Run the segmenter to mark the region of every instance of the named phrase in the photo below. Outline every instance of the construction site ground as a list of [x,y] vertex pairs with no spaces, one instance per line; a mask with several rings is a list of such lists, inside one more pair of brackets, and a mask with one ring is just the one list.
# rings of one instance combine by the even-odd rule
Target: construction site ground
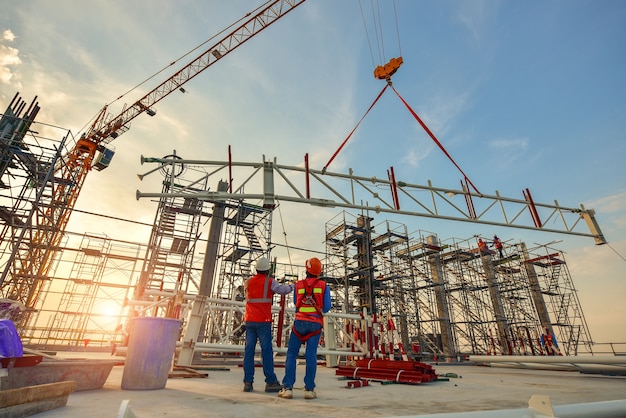
[[[319,366],[317,374],[317,399],[305,401],[303,387],[304,364],[302,359],[298,365],[296,386],[292,400],[278,398],[276,393],[265,393],[262,368],[256,367],[254,392],[246,393],[241,390],[243,372],[238,358],[220,362],[214,361],[195,370],[208,376],[195,378],[193,374],[180,373],[181,377],[169,377],[164,389],[150,390],[121,390],[123,366],[114,366],[102,389],[70,393],[66,406],[34,415],[38,417],[118,417],[122,403],[127,399],[130,411],[137,417],[283,417],[397,417],[490,410],[527,408],[529,399],[534,395],[548,395],[553,406],[620,400],[626,399],[626,376],[611,376],[584,374],[572,371],[538,370],[480,366],[463,363],[431,363],[439,376],[449,376],[445,379],[421,384],[401,384],[370,381],[368,386],[348,388],[349,381],[335,375],[335,369]],[[276,373],[281,380],[284,373],[283,357],[277,356]]]

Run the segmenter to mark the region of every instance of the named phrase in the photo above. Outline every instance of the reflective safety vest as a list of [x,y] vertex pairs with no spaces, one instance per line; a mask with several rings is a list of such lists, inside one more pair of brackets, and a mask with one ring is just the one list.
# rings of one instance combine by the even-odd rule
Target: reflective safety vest
[[246,281],[245,286],[246,302],[245,315],[244,320],[251,322],[272,322],[272,317],[271,310],[274,293],[271,289],[271,281],[273,280],[269,275],[261,274],[257,274]]
[[323,311],[324,295],[326,288],[326,284],[324,281],[317,278],[307,278],[296,283],[296,312],[295,319],[323,324]]

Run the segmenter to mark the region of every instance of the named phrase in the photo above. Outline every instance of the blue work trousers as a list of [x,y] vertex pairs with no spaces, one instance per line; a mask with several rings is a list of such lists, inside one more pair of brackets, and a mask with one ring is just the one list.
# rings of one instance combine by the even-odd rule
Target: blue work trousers
[[278,379],[274,370],[274,364],[272,342],[272,333],[271,322],[250,322],[246,321],[246,342],[243,365],[244,373],[244,382],[253,382],[255,369],[255,352],[257,339],[260,343],[262,358],[262,365],[266,383],[277,383]]
[[[282,382],[284,388],[293,389],[296,379],[296,365],[298,354],[302,344],[306,344],[305,353],[305,361],[306,365],[304,378],[305,390],[314,390],[317,365],[317,350],[321,335],[321,332],[311,336],[304,342],[292,331],[289,338],[288,349],[285,362],[285,375]],[[308,334],[321,329],[322,325],[318,323],[308,321],[294,320],[293,328],[301,335],[304,336]]]

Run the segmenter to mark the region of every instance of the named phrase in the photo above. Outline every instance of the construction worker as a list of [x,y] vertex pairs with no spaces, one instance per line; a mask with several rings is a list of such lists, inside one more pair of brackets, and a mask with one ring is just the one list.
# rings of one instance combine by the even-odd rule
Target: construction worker
[[247,280],[244,285],[246,303],[244,320],[245,324],[246,341],[243,364],[244,374],[244,392],[251,392],[253,388],[255,365],[255,352],[257,341],[260,342],[263,369],[266,385],[265,392],[279,392],[282,387],[274,371],[274,365],[272,343],[272,330],[271,326],[272,318],[271,310],[274,293],[283,295],[292,292],[295,286],[291,284],[280,284],[270,276],[270,263],[267,258],[263,257],[256,262],[256,274]]
[[322,264],[318,258],[311,258],[305,262],[306,272],[306,279],[296,282],[295,295],[296,314],[288,344],[288,349],[285,362],[285,375],[283,379],[283,388],[277,396],[290,400],[293,396],[293,388],[296,378],[296,362],[301,345],[306,343],[305,354],[305,361],[306,365],[304,378],[305,388],[304,399],[314,399],[318,396],[315,391],[315,380],[317,365],[317,350],[320,339],[324,321],[323,314],[329,311],[332,306],[329,287],[319,277],[322,272]]
[[483,238],[479,238],[478,241],[478,247],[481,254],[488,254],[489,252],[486,242],[481,239]]
[[503,245],[501,241],[497,235],[494,235],[492,245],[498,250],[500,259],[501,258],[503,258]]

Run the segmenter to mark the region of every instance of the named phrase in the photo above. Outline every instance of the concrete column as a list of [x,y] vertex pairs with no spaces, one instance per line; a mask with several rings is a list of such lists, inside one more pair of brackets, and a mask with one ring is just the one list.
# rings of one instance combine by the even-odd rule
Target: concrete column
[[498,283],[492,258],[490,254],[481,254],[480,256],[482,261],[483,267],[495,317],[498,335],[500,342],[504,348],[506,354],[512,354],[509,338],[508,325],[505,315]]
[[[212,288],[213,279],[215,272],[215,267],[217,263],[217,258],[224,219],[225,207],[223,203],[215,202],[213,210],[204,261],[199,289],[199,295],[210,296]],[[228,183],[220,181],[218,185],[218,191],[225,192],[228,190]]]
[[[434,290],[441,336],[443,353],[445,357],[454,357],[454,342],[447,296],[445,286],[445,279],[439,253],[437,253],[428,257],[433,282],[435,285]],[[432,235],[425,238],[429,245],[439,246],[438,238]]]
[[535,271],[533,264],[526,262],[530,259],[527,248],[525,243],[521,243],[520,246],[522,254],[523,265],[525,269],[529,284],[531,296],[542,328],[547,328],[552,336],[554,334],[550,317],[540,286],[538,277]]
[[[199,293],[194,301],[190,317],[183,340],[183,345],[178,360],[178,364],[184,366],[190,366],[192,361],[196,342],[198,342],[201,331],[205,329],[206,320],[205,315],[206,298],[210,296],[216,266],[221,234],[224,220],[225,206],[223,203],[215,202],[213,210],[207,244],[199,288]],[[218,190],[224,192],[228,190],[228,182],[219,181]]]

